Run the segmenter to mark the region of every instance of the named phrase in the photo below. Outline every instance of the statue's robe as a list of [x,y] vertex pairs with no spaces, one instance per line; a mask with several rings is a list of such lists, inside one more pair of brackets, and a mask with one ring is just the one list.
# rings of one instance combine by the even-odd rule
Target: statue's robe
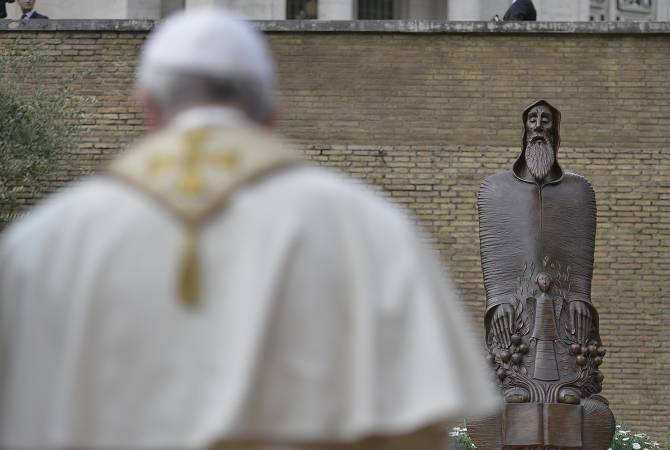
[[[512,171],[501,172],[486,178],[480,189],[478,196],[481,258],[487,300],[486,307],[486,330],[490,329],[491,313],[495,307],[503,303],[512,303],[519,296],[520,278],[543,271],[552,271],[568,278],[567,282],[562,280],[562,288],[566,293],[566,302],[579,301],[591,304],[591,283],[593,268],[596,222],[596,206],[595,195],[591,185],[584,177],[570,173],[564,173],[556,164],[554,172],[557,177],[543,186],[522,177],[520,168],[523,161],[519,160]],[[534,279],[525,281],[533,283]]]
[[[168,129],[145,140],[114,162],[111,174],[94,177],[56,195],[2,235],[0,261],[0,448],[77,448],[323,448],[313,442],[350,443],[369,436],[402,434],[473,411],[490,412],[499,402],[488,380],[455,294],[429,252],[423,250],[409,219],[365,188],[316,166],[297,164],[277,137],[220,108],[202,108],[183,112]],[[435,448],[412,441],[405,449]]]

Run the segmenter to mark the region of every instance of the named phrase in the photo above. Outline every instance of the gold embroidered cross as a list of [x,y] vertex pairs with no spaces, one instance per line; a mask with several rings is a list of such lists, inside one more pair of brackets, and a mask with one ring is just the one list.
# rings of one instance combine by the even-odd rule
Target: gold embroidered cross
[[235,152],[228,150],[220,150],[215,152],[207,153],[203,148],[206,133],[204,129],[189,131],[185,136],[185,152],[173,155],[159,155],[149,160],[148,170],[154,174],[158,174],[166,170],[176,169],[180,172],[176,188],[185,195],[194,196],[201,194],[205,187],[202,171],[203,167],[214,166],[222,170],[233,170],[239,163],[239,157]]

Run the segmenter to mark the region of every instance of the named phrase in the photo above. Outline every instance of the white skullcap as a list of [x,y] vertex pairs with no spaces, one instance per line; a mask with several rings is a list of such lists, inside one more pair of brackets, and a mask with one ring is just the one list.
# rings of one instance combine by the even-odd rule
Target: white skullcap
[[257,81],[266,89],[272,90],[275,85],[275,71],[271,54],[263,36],[240,16],[220,7],[205,7],[181,12],[174,14],[161,23],[149,37],[143,48],[138,70],[138,80],[142,81],[149,72],[175,72],[196,74],[224,79],[240,77]]

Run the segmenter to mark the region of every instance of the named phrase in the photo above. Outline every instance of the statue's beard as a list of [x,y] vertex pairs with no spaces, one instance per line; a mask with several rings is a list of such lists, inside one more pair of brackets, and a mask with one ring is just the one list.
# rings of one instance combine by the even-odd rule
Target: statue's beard
[[525,151],[525,160],[529,171],[536,180],[541,181],[548,175],[555,161],[555,156],[552,139],[543,137],[539,138],[531,139],[527,144]]

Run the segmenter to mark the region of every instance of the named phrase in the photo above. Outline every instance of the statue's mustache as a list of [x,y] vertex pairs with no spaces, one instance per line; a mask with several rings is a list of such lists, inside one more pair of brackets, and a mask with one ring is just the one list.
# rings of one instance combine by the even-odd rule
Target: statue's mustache
[[547,144],[551,144],[551,139],[544,135],[539,134],[535,134],[533,135],[529,135],[527,138],[527,143],[534,143],[539,142]]

